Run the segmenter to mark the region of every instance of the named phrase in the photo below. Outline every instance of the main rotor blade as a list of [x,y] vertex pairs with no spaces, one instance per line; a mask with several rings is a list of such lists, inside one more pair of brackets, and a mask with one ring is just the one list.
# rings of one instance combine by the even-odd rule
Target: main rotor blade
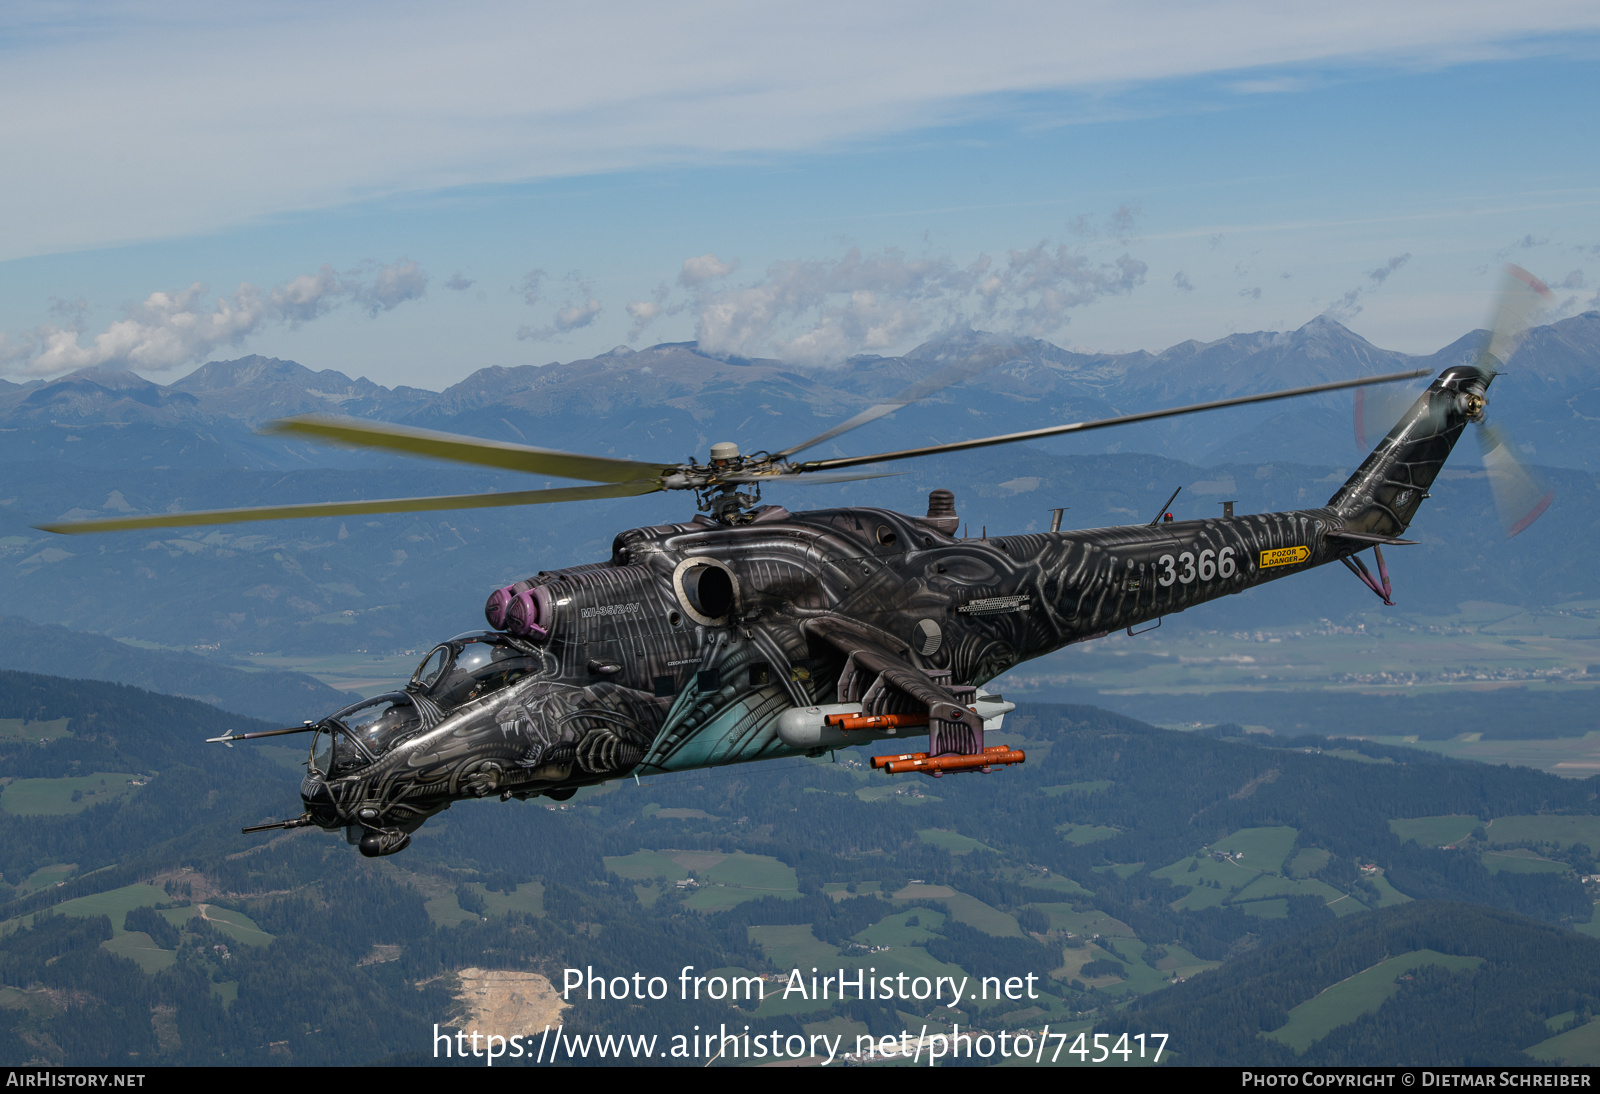
[[1254,395],[1236,397],[1169,409],[1145,412],[1086,422],[1074,423],[978,439],[866,456],[804,462],[798,466],[802,472],[829,470],[876,462],[909,458],[971,449],[1160,419],[1211,410],[1270,401],[1349,388],[1407,380],[1429,374],[1430,370],[1422,369],[1379,376],[1354,379]]
[[1386,385],[1370,389],[1356,388],[1353,402],[1354,436],[1357,450],[1364,455],[1370,451],[1377,439],[1386,436],[1422,394],[1422,390],[1411,386]]
[[1539,279],[1521,267],[1507,264],[1489,338],[1476,363],[1493,375],[1503,368],[1515,352],[1525,334],[1541,312],[1554,298],[1552,291]]
[[379,448],[421,456],[545,475],[599,482],[629,482],[655,478],[675,468],[673,464],[657,464],[570,453],[484,439],[378,423],[312,415],[278,420],[262,427],[262,432],[305,436],[346,446]]
[[1009,355],[1004,350],[997,348],[967,358],[921,380],[884,402],[875,405],[817,436],[775,454],[774,458],[783,459],[852,430],[929,396],[945,388],[988,370],[1008,359]]
[[639,481],[600,485],[556,488],[543,490],[344,502],[316,503],[158,514],[138,517],[115,518],[35,525],[41,530],[62,534],[77,534],[316,517],[365,515],[460,509],[487,508],[636,496],[662,490],[658,481]]
[[819,485],[878,478],[900,476],[903,472],[877,472],[830,474],[810,474],[802,475],[791,472],[764,475],[758,474],[734,474],[722,476],[722,481],[738,483],[751,483],[763,485],[776,484],[806,484]]

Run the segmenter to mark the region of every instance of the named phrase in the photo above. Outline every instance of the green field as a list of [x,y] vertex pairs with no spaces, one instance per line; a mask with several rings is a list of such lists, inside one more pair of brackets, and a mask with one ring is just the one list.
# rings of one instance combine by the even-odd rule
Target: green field
[[1289,1020],[1284,1026],[1263,1035],[1287,1045],[1298,1053],[1337,1028],[1375,1011],[1399,989],[1398,978],[1414,969],[1427,965],[1437,965],[1453,971],[1478,968],[1483,962],[1479,957],[1447,955],[1430,950],[1421,950],[1389,958],[1327,989],[1289,1011]]
[[700,852],[671,852],[673,862],[698,872],[701,884],[684,902],[687,907],[700,911],[718,911],[759,897],[799,898],[799,885],[793,868],[772,857],[739,853],[725,855]]
[[627,856],[609,857],[603,859],[608,871],[628,880],[644,880],[652,878],[660,878],[670,881],[684,880],[689,876],[689,871],[662,852],[641,851]]
[[1167,944],[1164,948],[1167,952],[1167,956],[1158,960],[1155,964],[1156,968],[1171,977],[1187,978],[1208,969],[1219,967],[1220,962],[1203,960],[1184,948],[1175,944]]
[[1097,935],[1132,938],[1136,935],[1131,927],[1106,913],[1093,909],[1078,912],[1068,905],[1038,905],[1050,917],[1051,929],[1068,932],[1079,937],[1088,938]]
[[1303,848],[1286,865],[1285,869],[1289,876],[1297,878],[1307,878],[1327,865],[1331,857],[1330,852],[1320,848]]
[[462,908],[454,891],[428,900],[424,904],[425,910],[434,926],[453,927],[463,923],[479,921],[481,917]]
[[69,719],[62,718],[50,721],[32,722],[22,719],[0,719],[0,741],[34,742],[44,740],[55,740],[70,736]]
[[1200,906],[1219,904],[1231,894],[1237,892],[1256,880],[1262,872],[1228,859],[1220,859],[1207,854],[1201,854],[1152,871],[1152,876],[1169,880],[1175,885],[1195,887],[1195,894],[1209,892],[1217,893],[1217,900]]
[[1127,971],[1123,981],[1123,988],[1130,993],[1143,994],[1158,990],[1166,986],[1170,974],[1148,964],[1143,958],[1148,947],[1145,942],[1136,939],[1118,940],[1112,944],[1126,965]]
[[773,965],[780,969],[800,967],[808,968],[838,962],[839,952],[834,946],[817,940],[809,924],[793,925],[751,926],[747,928],[749,939],[761,948]]
[[176,960],[176,951],[160,949],[145,932],[124,932],[103,943],[101,947],[110,953],[136,961],[145,973],[153,975],[172,965]]
[[916,805],[943,800],[937,796],[922,793],[915,785],[897,784],[866,786],[856,790],[855,795],[862,801],[890,801],[908,805]]
[[[51,911],[59,914],[88,917],[106,915],[112,924],[113,938],[105,944],[110,951],[136,960],[150,972],[153,965],[163,967],[171,963],[170,951],[159,950],[143,932],[125,932],[123,924],[127,913],[133,909],[171,902],[171,898],[164,890],[145,883],[138,883],[120,888],[73,899],[54,906]],[[207,904],[161,909],[161,915],[179,928],[196,916],[202,917],[221,934],[235,942],[248,945],[266,945],[273,938],[244,913]],[[26,916],[11,923],[30,923],[33,916]]]
[[991,847],[973,838],[954,832],[938,829],[920,829],[917,834],[922,841],[943,849],[953,855],[964,855],[976,850],[995,851]]
[[1271,899],[1259,900],[1248,902],[1236,902],[1236,906],[1247,914],[1265,919],[1287,918],[1288,912],[1288,904],[1286,899]]
[[1485,828],[1490,844],[1499,845],[1534,842],[1555,844],[1563,848],[1579,842],[1594,850],[1600,850],[1600,816],[1591,815],[1573,816],[1549,815],[1517,815],[1497,818]]
[[1227,903],[1231,894],[1227,891],[1204,887],[1199,887],[1192,890],[1183,897],[1171,904],[1172,909],[1183,911],[1201,911],[1209,908],[1220,907]]
[[1331,903],[1347,895],[1316,879],[1295,880],[1274,875],[1263,874],[1249,884],[1234,897],[1234,902],[1239,903],[1271,897],[1294,895],[1307,895],[1320,897],[1324,903]]
[[1600,815],[1511,815],[1483,822],[1474,817],[1456,816],[1425,817],[1390,821],[1391,830],[1402,839],[1413,839],[1425,846],[1446,846],[1462,840],[1475,829],[1482,827],[1489,843],[1500,846],[1529,843],[1549,843],[1565,848],[1580,842],[1593,849],[1600,849]]
[[1025,937],[1014,917],[991,907],[975,898],[946,886],[916,883],[908,885],[891,897],[896,903],[922,901],[938,901],[944,904],[953,918],[986,933],[999,937]]
[[1096,780],[1092,781],[1078,782],[1043,788],[1043,793],[1049,796],[1074,795],[1085,795],[1103,791],[1110,788],[1113,784],[1111,780]]
[[1025,882],[1030,888],[1034,888],[1066,893],[1077,896],[1092,897],[1094,893],[1071,879],[1055,875],[1049,875],[1041,878],[1030,878]]
[[0,809],[15,815],[63,815],[76,813],[93,805],[114,801],[126,794],[135,781],[142,785],[146,777],[135,774],[96,772],[86,776],[59,778],[21,779],[11,782],[0,796]]
[[736,853],[724,857],[719,863],[706,869],[701,876],[711,883],[771,893],[798,892],[799,884],[793,868],[770,856]]
[[1459,815],[1390,820],[1389,827],[1400,840],[1413,840],[1423,847],[1442,847],[1451,845],[1464,839],[1476,828],[1484,823],[1476,817]]
[[1211,845],[1210,850],[1227,853],[1240,853],[1238,864],[1250,869],[1270,873],[1281,873],[1299,832],[1293,827],[1263,827],[1242,829]]
[[76,864],[53,864],[37,869],[22,882],[20,888],[26,891],[33,891],[58,884],[74,873],[76,869]]
[[[1364,905],[1329,885],[1308,875],[1325,866],[1330,856],[1326,849],[1306,848],[1292,852],[1297,830],[1289,827],[1242,829],[1196,854],[1151,872],[1154,876],[1190,890],[1171,905],[1174,909],[1194,911],[1234,904],[1250,914],[1266,918],[1281,918],[1287,914],[1286,896],[1317,896],[1341,916],[1364,910]],[[1387,891],[1400,901],[1407,899],[1383,884]]]
[[[69,900],[55,906],[52,910],[61,914],[89,917],[105,914],[110,917],[114,935],[123,934],[123,921],[128,911],[136,908],[170,902],[172,898],[164,890],[148,884],[141,883]],[[191,915],[195,914],[192,909],[185,909]]]
[[206,904],[198,904],[199,915],[219,932],[242,944],[253,945],[267,945],[274,937],[263,930],[249,917],[242,912]]
[[[888,916],[854,936],[856,940],[871,946],[905,946],[920,945],[934,936],[932,932],[944,923],[946,916],[942,913],[925,907],[916,907]],[[906,922],[913,918],[918,921],[916,925],[911,925]]]
[[1488,763],[1524,766],[1565,777],[1587,778],[1600,773],[1600,731],[1593,731],[1580,738],[1572,737],[1541,739],[1483,739],[1477,734],[1462,735],[1454,739],[1420,741],[1413,738],[1374,736],[1369,739],[1378,743],[1428,751],[1453,758]]
[[1093,825],[1069,824],[1060,826],[1057,830],[1066,841],[1077,845],[1081,845],[1113,838],[1119,834],[1118,830],[1112,827]]
[[1384,876],[1378,875],[1367,880],[1380,892],[1380,902],[1379,907],[1387,907],[1397,904],[1409,902],[1412,898],[1400,892],[1393,887]]
[[1508,851],[1485,851],[1481,857],[1482,865],[1492,873],[1506,872],[1513,873],[1561,873],[1569,870],[1567,864],[1547,859],[1525,850],[1516,849]]
[[1549,1063],[1560,1062],[1568,1066],[1581,1066],[1592,1067],[1600,1065],[1600,1022],[1591,1021],[1573,1030],[1557,1035],[1524,1050],[1530,1056]]
[[504,915],[510,912],[517,912],[540,917],[544,914],[542,902],[544,888],[541,882],[533,881],[518,885],[512,893],[490,891],[481,883],[469,883],[468,887],[478,893],[483,899],[491,917]]

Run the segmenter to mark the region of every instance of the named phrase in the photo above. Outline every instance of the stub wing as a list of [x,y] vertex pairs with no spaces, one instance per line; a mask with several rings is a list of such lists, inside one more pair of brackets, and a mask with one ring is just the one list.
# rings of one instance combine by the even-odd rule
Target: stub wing
[[983,720],[949,682],[947,672],[942,680],[910,663],[908,648],[879,630],[842,616],[830,615],[809,619],[801,626],[808,635],[826,642],[845,656],[845,665],[838,682],[839,703],[860,703],[864,715],[875,716],[927,712],[930,756],[982,754],[983,750]]

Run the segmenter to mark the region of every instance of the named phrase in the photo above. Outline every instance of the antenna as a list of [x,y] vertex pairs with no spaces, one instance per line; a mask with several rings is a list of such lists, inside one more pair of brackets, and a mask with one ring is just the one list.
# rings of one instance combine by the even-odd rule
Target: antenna
[[1067,507],[1061,507],[1049,510],[1053,515],[1049,531],[1053,533],[1060,531],[1064,512]]
[[1159,524],[1164,516],[1167,512],[1169,507],[1181,491],[1181,486],[1174,490],[1172,494],[1166,501],[1153,519],[1148,523],[1152,526]]

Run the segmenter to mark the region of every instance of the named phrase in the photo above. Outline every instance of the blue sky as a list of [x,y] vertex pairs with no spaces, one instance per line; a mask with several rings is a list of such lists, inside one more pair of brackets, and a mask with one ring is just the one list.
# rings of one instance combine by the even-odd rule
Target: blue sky
[[18,382],[85,366],[128,367],[166,383],[207,360],[258,352],[387,382],[440,388],[481,367],[576,359],[620,345],[699,339],[716,349],[827,364],[851,352],[899,353],[954,323],[1018,332],[1085,349],[1149,349],[1246,330],[1293,328],[1326,311],[1381,346],[1426,353],[1482,323],[1500,264],[1515,260],[1555,285],[1563,314],[1600,306],[1600,152],[1591,134],[1600,101],[1600,9],[1592,4],[1345,4],[1337,11],[1267,3],[1175,4],[1152,1],[1119,5],[873,5],[479,6],[464,16],[418,5],[13,5],[0,22],[0,374]]

